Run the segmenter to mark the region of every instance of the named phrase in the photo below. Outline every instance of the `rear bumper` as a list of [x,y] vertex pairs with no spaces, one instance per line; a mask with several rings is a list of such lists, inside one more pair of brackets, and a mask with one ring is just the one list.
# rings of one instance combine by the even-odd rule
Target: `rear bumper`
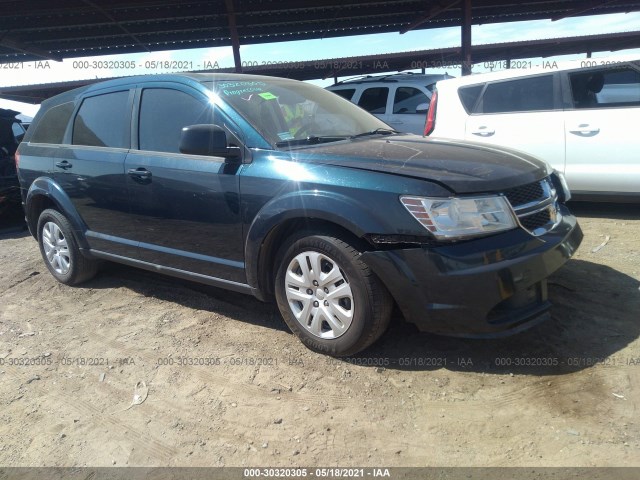
[[570,258],[581,243],[583,236],[576,219],[565,207],[561,206],[562,220],[554,229],[540,237],[534,237],[520,229],[489,237],[443,246],[365,252],[362,258],[375,272],[388,288],[407,320],[417,325],[420,330],[449,335],[478,337],[510,334],[530,327],[548,317],[547,278]]

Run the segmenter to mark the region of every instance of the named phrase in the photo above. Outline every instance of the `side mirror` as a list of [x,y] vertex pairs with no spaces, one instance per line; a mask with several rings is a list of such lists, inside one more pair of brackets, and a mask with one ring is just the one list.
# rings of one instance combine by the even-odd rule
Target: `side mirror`
[[429,107],[429,103],[425,103],[427,102],[417,105],[416,109],[416,113],[425,113],[428,111]]
[[180,142],[179,149],[181,153],[199,155],[223,157],[229,161],[238,161],[241,157],[241,148],[234,146],[228,146],[226,131],[217,125],[208,124],[201,124],[183,127]]

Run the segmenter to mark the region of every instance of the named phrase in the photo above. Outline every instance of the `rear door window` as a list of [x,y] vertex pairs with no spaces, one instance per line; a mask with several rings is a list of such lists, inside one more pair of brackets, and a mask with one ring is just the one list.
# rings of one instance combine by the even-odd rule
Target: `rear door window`
[[[429,97],[424,92],[417,88],[411,87],[397,87],[394,97],[393,114],[417,114],[416,108],[422,104],[429,104]],[[424,114],[424,111],[419,113]]]
[[129,148],[129,134],[131,113],[128,100],[129,96],[129,90],[104,94],[87,98],[82,103],[74,122],[72,144],[77,145],[82,145],[117,148]]
[[554,100],[553,75],[549,75],[540,75],[521,79],[489,83],[486,87],[478,113],[501,113],[554,110]]
[[358,105],[372,114],[383,114],[386,112],[386,108],[389,91],[389,87],[375,87],[373,88],[369,88],[363,91],[358,101]]

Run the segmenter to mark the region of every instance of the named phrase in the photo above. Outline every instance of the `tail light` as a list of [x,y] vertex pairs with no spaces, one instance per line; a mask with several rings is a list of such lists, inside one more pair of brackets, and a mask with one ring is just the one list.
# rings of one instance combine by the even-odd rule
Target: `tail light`
[[18,169],[20,156],[19,153],[16,152],[14,155],[14,159],[16,168],[16,172]]
[[433,131],[435,127],[435,121],[437,105],[437,90],[434,90],[431,99],[424,130],[424,136],[430,135]]

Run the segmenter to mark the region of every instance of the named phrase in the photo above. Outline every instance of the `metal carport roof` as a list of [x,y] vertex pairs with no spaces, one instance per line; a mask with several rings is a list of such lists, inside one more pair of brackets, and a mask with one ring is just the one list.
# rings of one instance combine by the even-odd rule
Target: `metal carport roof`
[[233,45],[250,44],[374,33],[392,32],[465,25],[493,23],[636,11],[640,10],[640,0],[553,0],[406,0],[384,1],[358,0],[317,0],[310,2],[286,0],[204,0],[194,1],[164,0],[56,0],[34,0],[30,1],[0,0],[0,62],[33,60],[45,58],[56,59],[94,55]]

